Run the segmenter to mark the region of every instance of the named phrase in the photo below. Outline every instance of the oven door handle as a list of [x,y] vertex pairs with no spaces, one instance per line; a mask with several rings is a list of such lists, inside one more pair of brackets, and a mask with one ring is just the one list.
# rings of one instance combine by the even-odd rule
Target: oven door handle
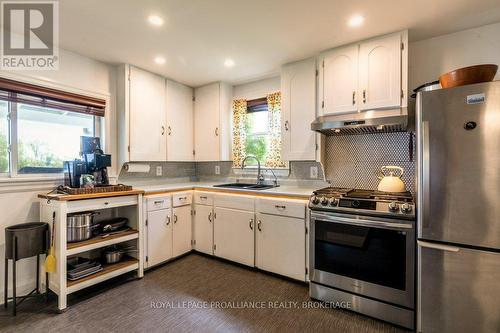
[[343,217],[339,216],[335,216],[313,212],[311,215],[312,218],[328,222],[346,224],[358,226],[375,227],[379,228],[404,230],[413,229],[413,224],[401,223],[389,222],[379,221],[364,219],[356,219]]

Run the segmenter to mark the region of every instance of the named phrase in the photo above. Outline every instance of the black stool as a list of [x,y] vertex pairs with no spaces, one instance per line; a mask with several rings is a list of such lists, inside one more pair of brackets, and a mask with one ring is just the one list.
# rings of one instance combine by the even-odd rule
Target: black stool
[[[8,227],[5,230],[5,284],[4,307],[7,308],[9,299],[13,299],[13,315],[16,316],[16,307],[22,303],[27,298],[41,295],[39,287],[40,277],[40,256],[47,253],[49,245],[49,227],[47,223],[39,222],[19,224]],[[16,296],[16,262],[21,259],[27,258],[37,256],[36,275],[36,287],[28,294],[24,296]],[[8,297],[8,264],[10,258],[13,262],[13,270],[12,274],[13,288],[13,293],[12,297]],[[46,273],[46,296],[48,300],[48,273]],[[16,301],[22,299],[18,302]]]

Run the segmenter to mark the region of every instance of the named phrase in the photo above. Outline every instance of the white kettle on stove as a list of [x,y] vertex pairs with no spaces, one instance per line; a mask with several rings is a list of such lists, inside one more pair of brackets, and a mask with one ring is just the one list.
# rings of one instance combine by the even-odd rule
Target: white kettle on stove
[[[405,192],[406,188],[405,184],[401,178],[404,172],[404,168],[397,166],[382,166],[378,178],[380,181],[378,187],[378,191],[389,192]],[[400,175],[395,175],[395,171],[400,171]]]

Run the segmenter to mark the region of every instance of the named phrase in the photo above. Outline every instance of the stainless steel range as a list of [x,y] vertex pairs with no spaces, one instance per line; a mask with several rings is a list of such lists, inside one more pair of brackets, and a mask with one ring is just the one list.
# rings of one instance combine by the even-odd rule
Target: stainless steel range
[[414,311],[415,293],[414,282],[415,250],[415,205],[411,192],[396,193],[329,187],[314,192],[310,199],[309,206],[311,210],[310,255],[310,296],[315,299],[331,302],[342,302],[349,304],[351,310],[412,329],[414,328]]

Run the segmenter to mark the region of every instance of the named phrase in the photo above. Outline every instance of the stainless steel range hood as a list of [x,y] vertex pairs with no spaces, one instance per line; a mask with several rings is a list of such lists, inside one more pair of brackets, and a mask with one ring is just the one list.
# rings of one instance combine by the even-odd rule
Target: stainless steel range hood
[[413,118],[408,112],[408,108],[396,108],[398,109],[375,110],[363,111],[355,113],[335,115],[329,115],[317,117],[315,121],[311,123],[311,129],[329,136],[336,135],[361,134],[365,134],[387,132],[400,132],[409,130],[413,125]]

